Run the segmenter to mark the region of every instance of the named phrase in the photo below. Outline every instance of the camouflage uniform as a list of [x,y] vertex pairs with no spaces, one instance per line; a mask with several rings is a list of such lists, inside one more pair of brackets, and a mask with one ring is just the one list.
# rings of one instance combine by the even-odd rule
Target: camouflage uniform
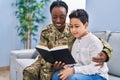
[[[70,34],[68,25],[66,24],[64,31],[62,33],[57,30],[59,29],[55,29],[57,28],[52,24],[49,25],[45,27],[44,28],[41,33],[40,41],[40,45],[43,45],[48,47],[51,48],[58,46],[64,45],[68,45],[69,47],[70,49],[72,44],[73,43],[75,38]],[[53,65],[47,62],[40,56],[39,56],[38,60],[30,66],[28,66],[28,67],[24,69],[23,74],[24,75],[23,80],[50,80],[51,76],[54,71],[54,70],[52,66]],[[111,53],[112,49],[108,46],[111,46],[103,40],[101,40],[104,44],[105,42],[105,46],[103,50],[105,52],[109,55],[111,55],[112,51]]]

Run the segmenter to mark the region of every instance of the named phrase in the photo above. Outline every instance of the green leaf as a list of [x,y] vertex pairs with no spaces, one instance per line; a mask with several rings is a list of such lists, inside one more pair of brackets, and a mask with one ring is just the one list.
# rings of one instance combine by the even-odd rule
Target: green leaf
[[[38,40],[34,37],[38,34],[35,34],[38,32],[39,26],[41,23],[42,22],[44,21],[46,17],[45,18],[43,11],[41,10],[43,10],[45,6],[50,0],[39,0],[41,1],[35,0],[16,0],[16,1],[15,5],[17,9],[16,8],[15,15],[16,17],[19,21],[19,23],[16,27],[17,32],[19,37],[20,37],[22,42],[25,43],[26,43],[27,40],[28,42],[28,36],[29,38],[30,34],[32,34],[33,40],[37,41]],[[31,33],[29,32],[32,31]]]

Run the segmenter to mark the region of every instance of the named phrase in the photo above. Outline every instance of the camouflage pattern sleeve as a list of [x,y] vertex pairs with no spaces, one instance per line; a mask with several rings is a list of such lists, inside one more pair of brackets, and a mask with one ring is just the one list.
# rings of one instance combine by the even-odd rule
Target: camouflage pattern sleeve
[[41,64],[40,66],[41,56],[38,56],[38,59],[31,65],[27,67],[23,70],[23,80],[41,80],[40,77],[40,70]]
[[[52,34],[54,29],[53,29],[53,26],[52,25],[49,25],[45,27],[42,29],[41,36],[40,36],[40,42],[39,45],[47,46],[46,47],[51,48],[53,47],[53,45],[57,45],[52,42],[55,42],[56,41],[51,38],[52,36],[55,36],[55,34]],[[40,60],[41,67],[40,67],[40,73],[39,76],[40,76],[40,80],[50,80],[51,79],[52,74],[54,72],[54,70],[51,63],[45,61],[43,58]],[[52,43],[53,43],[53,44]],[[51,45],[52,44],[52,45]]]
[[113,52],[112,48],[108,42],[101,38],[100,39],[103,45],[104,46],[102,51],[108,55],[108,59],[105,61],[109,61],[109,59],[110,59],[112,55],[112,50]]
[[[44,63],[45,66],[40,66],[44,64],[43,63],[44,61],[42,57],[42,56],[39,55],[38,59],[31,65],[27,67],[23,70],[23,80],[47,80],[46,78],[44,79],[41,77],[41,74],[43,75],[47,75],[45,73],[40,73],[43,72],[40,70],[44,67],[46,67],[46,63],[45,65]],[[43,28],[43,29],[41,33],[39,46],[40,45],[48,46],[48,37],[46,36],[46,32],[47,32],[49,32],[45,30],[47,30],[47,27]],[[49,78],[48,80],[51,80]],[[45,70],[47,69],[42,69]],[[49,74],[47,77],[48,78]],[[47,33],[47,34],[48,34],[49,33]]]
[[39,45],[42,45],[47,46],[48,44],[48,39],[45,34],[46,34],[47,31],[45,30],[47,30],[46,27],[44,28],[43,29],[40,36],[40,41]]

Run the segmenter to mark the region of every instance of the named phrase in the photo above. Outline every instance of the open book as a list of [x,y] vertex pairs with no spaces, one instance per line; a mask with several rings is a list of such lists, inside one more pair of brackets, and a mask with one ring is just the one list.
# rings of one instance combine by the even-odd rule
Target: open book
[[39,45],[37,46],[36,47],[37,50],[45,60],[46,61],[52,63],[53,65],[55,61],[61,61],[65,63],[66,64],[74,64],[75,62],[75,61],[70,52],[67,45],[55,47],[50,49],[44,46]]

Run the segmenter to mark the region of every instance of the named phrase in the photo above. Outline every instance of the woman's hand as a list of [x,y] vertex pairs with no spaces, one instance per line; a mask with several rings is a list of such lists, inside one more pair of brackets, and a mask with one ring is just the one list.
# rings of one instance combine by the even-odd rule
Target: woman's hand
[[63,68],[65,64],[65,63],[60,62],[62,61],[57,62],[59,61],[56,61],[53,66],[54,68],[54,69],[58,70]]
[[93,57],[92,60],[93,61],[97,63],[96,66],[101,66],[101,68],[104,64],[104,63],[108,58],[107,54],[103,52],[100,52],[97,56]]

